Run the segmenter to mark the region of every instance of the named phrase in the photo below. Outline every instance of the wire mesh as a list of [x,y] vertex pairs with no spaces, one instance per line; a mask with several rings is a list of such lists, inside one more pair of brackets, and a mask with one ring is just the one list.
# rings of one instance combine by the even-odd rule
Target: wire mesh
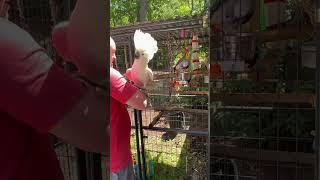
[[[145,154],[147,163],[147,174],[154,179],[203,179],[207,178],[207,165],[208,97],[208,83],[205,78],[208,76],[207,63],[207,56],[209,45],[209,38],[208,30],[203,25],[202,17],[188,17],[156,22],[146,22],[131,26],[118,27],[111,30],[111,35],[114,39],[117,46],[117,65],[119,70],[124,74],[126,69],[130,67],[133,62],[132,58],[134,53],[133,34],[136,29],[140,29],[151,34],[157,40],[159,49],[149,64],[154,74],[154,83],[148,92],[150,99],[151,107],[142,112],[142,124],[144,131]],[[201,63],[200,68],[195,71],[193,66],[191,57],[192,53],[192,41],[193,35],[197,35],[199,40]],[[135,131],[132,129],[131,145],[134,158],[136,158],[136,146]],[[189,62],[189,68],[178,70],[177,64],[183,60]],[[134,126],[134,114],[132,109],[129,109],[132,122]]]
[[[256,1],[254,13],[248,21],[239,25],[234,34],[249,33],[255,37],[255,58],[232,59],[232,61],[244,61],[241,68],[222,67],[224,62],[230,59],[224,57],[229,53],[218,48],[225,43],[224,38],[227,33],[225,21],[213,24],[216,20],[211,19],[210,57],[210,178],[220,180],[251,179],[266,180],[264,179],[287,180],[318,179],[315,175],[316,169],[316,157],[317,147],[315,147],[315,112],[316,108],[315,103],[315,63],[315,52],[306,47],[313,39],[312,20],[315,17],[307,15],[313,12],[313,7],[307,6],[311,9],[305,9],[304,3],[312,1]],[[211,11],[211,17],[223,17],[223,4],[213,4]],[[237,12],[247,13],[239,6],[230,6],[237,9]],[[240,46],[246,47],[251,43],[239,41]],[[242,1],[245,6],[254,1]],[[237,53],[241,54],[242,49],[236,49]],[[229,3],[225,1],[225,6]]]
[[55,150],[63,173],[66,180],[77,180],[79,179],[78,175],[78,171],[77,156],[76,149],[69,145],[61,143],[62,144],[56,145]]

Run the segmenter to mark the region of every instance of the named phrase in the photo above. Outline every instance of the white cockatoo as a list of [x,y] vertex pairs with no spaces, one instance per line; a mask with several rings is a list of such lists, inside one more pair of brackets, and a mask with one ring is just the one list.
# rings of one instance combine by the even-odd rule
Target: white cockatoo
[[151,69],[148,66],[149,61],[154,57],[154,55],[158,50],[157,42],[149,33],[145,33],[140,30],[136,30],[134,36],[135,54],[134,61],[132,67],[127,70],[126,73],[127,78],[134,82],[137,86],[144,88],[146,88],[149,83],[153,81],[153,73]]

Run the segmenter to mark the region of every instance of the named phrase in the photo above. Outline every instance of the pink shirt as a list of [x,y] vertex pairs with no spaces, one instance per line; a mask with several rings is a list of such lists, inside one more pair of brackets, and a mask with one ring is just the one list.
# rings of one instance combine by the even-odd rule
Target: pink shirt
[[63,180],[61,169],[49,137],[48,132],[81,98],[84,94],[85,90],[81,83],[71,77],[53,63],[43,50],[33,39],[29,34],[14,24],[4,19],[0,18],[0,80],[1,84],[0,99],[0,140],[1,144],[0,157],[0,180]]
[[118,71],[113,68],[110,68],[110,129],[110,172],[117,172],[130,164],[132,159],[131,155],[130,140],[131,124],[129,115],[125,103],[139,90],[128,82],[123,77]]

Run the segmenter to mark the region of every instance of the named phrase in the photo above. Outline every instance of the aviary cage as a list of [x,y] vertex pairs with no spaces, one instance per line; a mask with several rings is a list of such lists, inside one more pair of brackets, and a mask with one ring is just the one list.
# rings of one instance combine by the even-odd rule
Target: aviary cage
[[[319,179],[319,142],[319,109],[318,98],[319,68],[317,48],[317,32],[314,28],[320,28],[316,23],[315,8],[319,1],[306,0],[302,1],[291,0],[285,1],[277,1],[260,0],[255,2],[254,12],[250,18],[234,29],[231,33],[224,28],[229,25],[223,22],[216,24],[210,24],[210,132],[210,179],[229,180],[249,179],[264,180],[288,180]],[[222,17],[222,14],[217,15],[220,11],[222,4],[216,4],[214,0],[210,11],[211,17]],[[240,8],[251,3],[242,1],[244,6],[230,6],[233,8]],[[239,9],[234,12],[243,12]],[[251,38],[245,39],[243,35]],[[217,21],[211,18],[211,22]]]
[[[67,71],[73,70],[71,65],[63,62],[61,57],[57,55],[51,43],[51,32],[54,25],[60,22],[68,19],[76,2],[71,0],[10,0],[11,5],[9,13],[9,19],[24,29],[32,35],[39,44],[47,50],[47,54],[58,64]],[[65,178],[67,180],[87,180],[92,179],[96,180],[101,179],[107,179],[107,158],[97,155],[81,151],[69,145],[64,143],[60,140],[53,137],[53,144]]]
[[[210,108],[209,133],[210,139],[206,141],[210,145],[209,154],[210,179],[319,179],[319,94],[318,90],[319,70],[317,51],[317,42],[309,42],[317,39],[319,35],[314,33],[314,28],[319,26],[316,8],[320,2],[308,0],[303,1],[293,0],[281,1],[275,0],[255,1],[254,12],[250,19],[238,27],[235,31],[226,33],[217,33],[217,29],[210,24]],[[182,112],[188,108],[171,108],[182,96],[171,98],[173,93],[168,88],[170,98],[155,99],[153,111],[144,113],[144,131],[147,135],[150,130],[156,131],[184,132],[186,117]],[[155,27],[156,23],[146,23],[131,27],[116,28],[112,35],[119,39],[117,43],[123,44],[118,56],[124,60],[119,67],[122,71],[130,66],[133,52],[132,37],[135,28],[141,28],[157,35],[155,28],[162,32],[167,32],[167,25]],[[158,106],[165,105],[167,109],[178,111],[179,117],[176,124],[168,123],[167,128],[154,126],[155,122],[160,122],[163,108],[159,108],[160,115],[149,117],[145,114],[152,113]],[[158,170],[154,172],[161,174],[163,179],[180,178],[179,173],[176,168],[168,167],[176,173]],[[154,137],[152,140],[160,154],[166,150],[161,150],[161,146]],[[230,3],[230,8],[235,8],[236,4],[240,2],[239,8],[243,7],[240,1],[233,1],[223,0]],[[167,36],[171,43],[167,46],[174,52],[175,39]],[[158,89],[158,93],[151,94],[154,100],[160,91],[165,91],[166,86],[160,82],[162,89]],[[176,138],[176,133],[165,133],[164,139]],[[171,72],[161,64],[151,66],[155,69],[162,67],[164,71]],[[170,118],[177,116],[169,114],[168,118],[163,118],[164,122],[170,122]],[[167,52],[169,60],[178,55]],[[187,73],[181,72],[181,79],[185,80]],[[159,155],[155,161],[162,162]],[[169,148],[174,149],[174,145],[170,144]],[[179,24],[175,21],[167,21],[175,24]],[[214,14],[215,9],[211,9],[211,14]],[[180,90],[178,95],[185,95]],[[240,8],[233,12],[241,12]],[[145,119],[151,119],[148,124]],[[146,142],[146,146],[153,143]],[[157,133],[155,137],[161,137]],[[146,147],[147,152],[151,151]],[[170,80],[171,76],[167,76]]]
[[[209,84],[208,67],[209,33],[206,19],[202,17],[186,17],[155,22],[145,22],[111,29],[111,34],[117,45],[117,68],[124,74],[126,69],[131,67],[134,51],[133,36],[135,29],[140,29],[151,34],[158,42],[159,50],[155,55],[154,59],[150,61],[149,66],[153,71],[155,76],[153,88],[148,93],[152,106],[142,113],[142,117],[140,117],[130,108],[133,127],[131,143],[135,161],[142,160],[142,165],[145,158],[145,172],[148,179],[204,179],[208,176],[207,172],[208,146],[208,88]],[[141,143],[141,139],[136,139],[138,127],[143,131],[138,135],[143,136],[143,143],[144,147],[136,147]],[[142,124],[138,124],[138,118],[142,118]],[[136,171],[139,176],[144,174],[137,172],[138,168],[136,163]],[[140,157],[136,151],[143,151]],[[196,44],[198,42],[199,48],[195,48]]]

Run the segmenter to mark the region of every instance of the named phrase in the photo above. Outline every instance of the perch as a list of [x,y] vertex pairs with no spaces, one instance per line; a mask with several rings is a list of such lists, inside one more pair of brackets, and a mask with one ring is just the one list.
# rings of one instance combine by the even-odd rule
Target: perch
[[[177,78],[179,75],[175,73],[166,73],[164,74],[160,74],[156,75],[155,73],[154,78],[154,80],[166,79],[173,78]],[[202,70],[200,71],[189,72],[185,74],[188,76],[193,75],[209,75],[207,70]]]
[[273,104],[277,103],[298,104],[308,104],[312,106],[313,108],[315,105],[315,96],[312,94],[266,94],[262,93],[260,94],[227,94],[229,95],[221,94],[215,94],[210,96],[210,100],[213,101],[220,101],[224,103],[224,105],[229,105],[227,104],[234,105],[257,104],[261,105],[262,104]]
[[[277,29],[275,30],[271,30],[263,32],[255,32],[257,38],[257,42],[258,44],[262,43],[279,41],[293,39],[299,40],[303,40],[311,38],[314,30],[314,27],[311,25],[306,25],[300,29],[296,26],[292,25],[287,25],[286,27]],[[218,47],[218,43],[212,43],[210,49],[214,49]],[[216,37],[212,37],[214,42],[218,42]],[[252,33],[250,32],[241,32],[244,33]]]
[[154,107],[153,109],[156,111],[174,111],[185,112],[190,113],[203,114],[207,114],[208,112],[208,110],[199,109],[195,109],[181,108],[177,108],[161,107]]
[[164,95],[169,94],[173,95],[177,94],[182,95],[208,95],[208,91],[177,91],[161,90],[153,90],[155,91],[151,91],[150,90],[149,95],[160,95],[158,94],[162,95],[160,94]]
[[163,111],[160,111],[158,115],[154,117],[152,122],[149,124],[149,128],[153,128],[160,119],[164,113]]
[[256,160],[258,159],[262,161],[274,161],[286,163],[294,163],[298,162],[300,164],[312,165],[315,163],[314,159],[314,155],[310,153],[296,152],[277,151],[267,150],[262,150],[250,148],[246,148],[234,147],[226,145],[213,145],[211,146],[214,156],[221,157],[225,157],[238,159],[247,160]]

